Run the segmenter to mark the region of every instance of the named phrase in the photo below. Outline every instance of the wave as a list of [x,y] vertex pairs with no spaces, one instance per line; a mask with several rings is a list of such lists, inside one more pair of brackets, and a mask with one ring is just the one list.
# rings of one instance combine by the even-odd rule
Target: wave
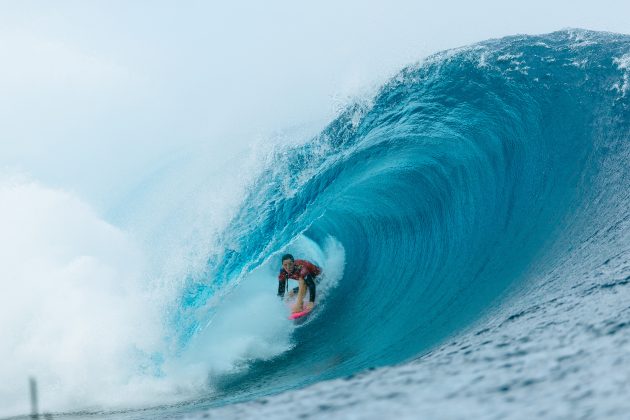
[[[169,298],[141,297],[151,302],[149,314],[158,312],[160,344],[142,345],[126,338],[122,341],[140,353],[124,378],[113,379],[109,385],[153,383],[143,394],[194,396],[193,408],[230,403],[421,357],[492,310],[554,266],[596,229],[608,229],[627,214],[629,169],[627,164],[630,127],[630,36],[578,30],[567,30],[539,36],[513,36],[440,53],[402,70],[369,99],[351,105],[320,133],[302,144],[271,147],[256,156],[242,188],[246,196],[232,195],[214,228],[179,237],[192,243],[193,252],[176,256],[185,269],[159,266],[182,277],[176,283],[159,287]],[[287,252],[316,262],[325,269],[317,315],[298,328],[286,320],[285,307],[274,297],[280,254]],[[149,245],[159,229],[169,232],[192,228],[183,222],[197,215],[195,207],[209,202],[192,186],[182,194],[186,217],[171,208],[159,215],[165,222],[146,229]],[[148,206],[147,194],[136,194],[132,218],[121,209],[116,215],[133,229]],[[175,192],[179,187],[160,188],[157,180],[153,185],[153,197]],[[166,253],[160,251],[146,265],[156,267]],[[186,175],[206,179],[191,169]],[[234,176],[231,168],[219,179]],[[142,293],[133,290],[134,302]],[[60,381],[53,371],[51,382]]]
[[[629,129],[627,80],[630,39],[626,36],[569,29],[544,36],[514,36],[440,53],[400,72],[371,99],[351,106],[316,137],[305,145],[276,150],[225,234],[236,247],[214,259],[223,279],[270,261],[277,266],[280,253],[292,250],[291,241],[302,235],[319,244],[332,235],[346,251],[343,275],[318,318],[292,335],[296,346],[275,361],[255,364],[244,373],[222,380],[224,396],[242,392],[244,397],[278,391],[375,367],[397,363],[422,355],[500,304],[504,298],[563,258],[558,243],[573,243],[589,233],[596,220],[605,226],[613,221],[603,216],[610,190],[620,192],[629,174],[622,149],[627,146]],[[616,174],[612,185],[606,185],[611,173]]]

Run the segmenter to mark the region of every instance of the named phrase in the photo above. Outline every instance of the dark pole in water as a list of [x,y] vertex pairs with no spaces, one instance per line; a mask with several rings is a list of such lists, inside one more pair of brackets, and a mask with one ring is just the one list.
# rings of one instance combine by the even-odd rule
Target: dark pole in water
[[38,411],[37,384],[36,379],[30,376],[29,381],[30,388],[31,410],[31,419],[35,420],[39,419]]

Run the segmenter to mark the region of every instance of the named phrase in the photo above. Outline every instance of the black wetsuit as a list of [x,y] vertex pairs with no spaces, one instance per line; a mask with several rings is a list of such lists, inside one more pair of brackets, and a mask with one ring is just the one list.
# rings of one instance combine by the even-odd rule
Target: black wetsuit
[[[309,302],[315,302],[316,290],[315,277],[309,274],[303,278],[309,291]],[[280,280],[278,290],[278,296],[283,297],[287,288],[287,284],[288,280]],[[293,288],[294,293],[298,293],[299,289],[299,285],[298,287]]]

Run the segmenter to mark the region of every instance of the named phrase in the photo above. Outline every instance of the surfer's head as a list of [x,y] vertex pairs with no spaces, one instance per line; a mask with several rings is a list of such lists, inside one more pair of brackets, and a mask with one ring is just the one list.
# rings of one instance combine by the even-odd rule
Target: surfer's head
[[285,254],[282,258],[282,265],[283,269],[289,273],[293,272],[294,261],[294,257],[290,254]]

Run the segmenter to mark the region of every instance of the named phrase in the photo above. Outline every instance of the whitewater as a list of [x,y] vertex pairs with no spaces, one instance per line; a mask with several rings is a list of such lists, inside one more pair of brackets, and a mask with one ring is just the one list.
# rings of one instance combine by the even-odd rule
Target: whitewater
[[[623,418],[630,408],[630,141],[630,36],[574,29],[536,36],[513,35],[439,53],[403,69],[370,97],[350,104],[319,133],[290,133],[270,144],[262,142],[236,159],[209,170],[202,156],[175,156],[133,188],[103,217],[74,195],[21,175],[3,174],[0,184],[0,230],[9,241],[0,254],[3,280],[0,359],[0,417],[27,418],[28,402],[22,384],[29,375],[38,379],[42,407],[56,418],[307,418],[311,417],[344,418]],[[275,295],[281,254],[289,252],[323,267],[316,310],[306,323],[296,326],[286,319],[286,307]]]

